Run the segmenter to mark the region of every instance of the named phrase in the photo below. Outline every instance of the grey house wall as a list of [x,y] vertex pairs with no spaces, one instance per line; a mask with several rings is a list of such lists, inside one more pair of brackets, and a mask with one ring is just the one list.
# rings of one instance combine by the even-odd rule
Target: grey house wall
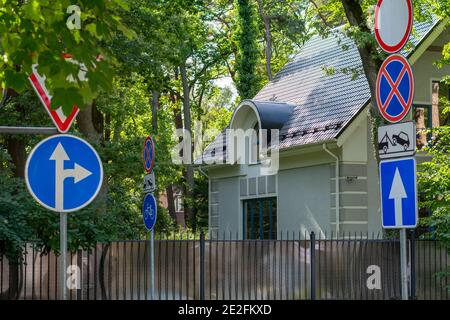
[[241,225],[242,217],[240,213],[239,182],[239,177],[229,177],[231,178],[210,179],[209,224],[210,235],[213,239],[217,236],[223,239],[224,235],[228,238],[231,231],[232,238],[236,238],[236,234],[241,238]]
[[297,236],[299,232],[304,233],[314,231],[317,233],[329,234],[331,229],[330,213],[330,175],[329,164],[309,167],[285,170],[280,171],[278,175],[278,238],[281,238],[281,231],[285,232],[282,238],[286,237],[286,232],[294,233]]

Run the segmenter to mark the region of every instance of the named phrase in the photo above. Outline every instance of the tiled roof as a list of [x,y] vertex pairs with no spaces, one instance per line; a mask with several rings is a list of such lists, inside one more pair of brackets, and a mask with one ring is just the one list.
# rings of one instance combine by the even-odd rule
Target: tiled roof
[[[319,36],[312,37],[292,60],[284,66],[271,82],[266,85],[253,99],[257,101],[271,101],[284,102],[294,106],[292,114],[280,131],[280,149],[329,141],[337,137],[338,135],[368,102],[370,98],[370,92],[367,80],[362,71],[362,63],[355,43],[337,29],[326,38]],[[406,55],[431,32],[439,21],[416,23],[410,40],[413,46],[407,51],[401,52]],[[212,151],[216,158],[223,158],[223,150],[214,150],[224,138],[224,131],[211,145],[206,148],[201,158],[210,159]],[[360,75],[353,79],[352,70],[359,70]],[[326,73],[326,69],[335,69],[334,73]],[[201,163],[201,159],[197,159],[196,163]],[[350,72],[344,73],[345,68]]]

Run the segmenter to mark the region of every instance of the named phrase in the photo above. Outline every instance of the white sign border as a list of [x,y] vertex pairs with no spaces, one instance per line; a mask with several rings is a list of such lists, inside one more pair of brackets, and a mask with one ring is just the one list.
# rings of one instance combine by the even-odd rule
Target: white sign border
[[[415,157],[403,157],[405,158],[388,159],[380,161],[379,165],[380,195],[380,208],[382,224],[382,229],[412,229],[417,228],[419,218],[418,213],[419,209],[418,204],[418,196],[417,173],[417,162]],[[415,225],[393,226],[384,226],[383,203],[383,199],[382,192],[383,190],[381,180],[381,164],[384,163],[394,162],[405,160],[411,160],[411,158],[414,162],[414,167],[415,171],[414,175],[415,193],[415,218],[416,223]]]
[[[46,138],[41,141],[33,148],[28,157],[25,166],[25,180],[27,188],[29,192],[36,201],[45,208],[52,211],[60,213],[61,212],[72,212],[77,211],[85,207],[91,203],[95,199],[99,192],[103,184],[103,168],[101,159],[95,149],[88,142],[81,138],[73,135],[67,134],[58,134]],[[82,205],[68,210],[64,209],[65,210],[57,210],[49,206],[44,203],[36,196],[31,187],[28,180],[28,169],[30,161],[35,152],[41,145],[49,140],[60,137],[67,137],[74,138],[86,144],[94,153],[98,160],[100,164],[100,182],[95,192],[91,198],[86,202]]]

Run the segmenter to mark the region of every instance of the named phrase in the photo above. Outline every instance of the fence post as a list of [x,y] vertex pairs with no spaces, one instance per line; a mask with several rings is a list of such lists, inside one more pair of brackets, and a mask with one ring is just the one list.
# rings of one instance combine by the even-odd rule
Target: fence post
[[415,238],[415,232],[413,229],[410,234],[410,299],[415,301],[416,297],[416,272],[415,253],[415,245],[416,247]]
[[77,284],[78,286],[78,280],[81,287],[77,288],[77,300],[82,300],[83,298],[83,292],[82,294],[83,286],[83,282],[82,269],[83,271],[82,255],[83,251],[82,250],[78,250],[77,253],[77,265],[79,269],[77,269],[81,272],[78,275]]
[[205,300],[205,236],[203,231],[201,231],[200,236],[200,300]]
[[310,296],[311,300],[315,300],[316,298],[316,278],[315,257],[315,233],[311,231],[310,238],[310,278],[311,283],[310,284]]

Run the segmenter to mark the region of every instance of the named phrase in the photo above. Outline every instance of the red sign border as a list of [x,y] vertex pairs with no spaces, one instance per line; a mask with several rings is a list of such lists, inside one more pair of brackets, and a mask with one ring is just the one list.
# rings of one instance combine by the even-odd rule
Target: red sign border
[[50,117],[60,133],[66,133],[70,128],[70,127],[78,113],[79,109],[75,104],[71,113],[64,122],[62,121],[56,111],[56,110],[51,109],[51,105],[49,97],[46,94],[35,73],[36,72],[32,72],[32,73],[28,78],[39,98],[44,106]]
[[[151,136],[147,136],[144,142],[144,149],[142,155],[143,155],[143,159],[144,169],[147,173],[151,173],[153,169],[155,160],[155,147],[153,139],[152,140]],[[147,141],[151,141],[151,143],[153,151],[153,157],[152,159],[150,168],[148,170],[147,168],[145,164],[146,164],[145,157],[145,153],[146,145]]]
[[[403,120],[410,111],[413,103],[414,97],[414,76],[411,65],[408,61],[403,55],[399,54],[393,54],[386,59],[383,63],[378,73],[376,85],[376,94],[377,106],[379,111],[383,118],[392,123],[397,123]],[[406,69],[406,72],[409,73],[411,79],[410,84],[410,93],[409,100],[405,103],[408,105],[404,109],[402,113],[395,117],[389,115],[381,108],[382,104],[380,98],[380,84],[383,72],[383,71],[387,72],[386,69],[387,65],[394,60],[402,62]],[[394,88],[391,89],[394,90]]]
[[412,0],[405,0],[407,3],[409,18],[407,30],[402,39],[399,43],[394,46],[390,46],[385,43],[381,38],[379,33],[378,22],[379,18],[378,18],[381,5],[384,0],[378,0],[375,11],[374,24],[375,37],[378,43],[383,50],[388,53],[395,53],[399,51],[404,47],[408,40],[410,36],[412,30],[413,20],[413,7]]

